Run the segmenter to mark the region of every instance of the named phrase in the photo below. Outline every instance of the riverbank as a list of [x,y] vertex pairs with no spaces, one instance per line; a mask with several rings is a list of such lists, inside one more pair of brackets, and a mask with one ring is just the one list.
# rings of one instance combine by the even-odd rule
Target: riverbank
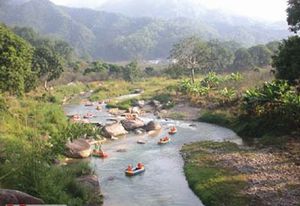
[[70,99],[81,92],[85,92],[90,90],[89,86],[80,83],[61,86],[53,87],[47,92],[41,88],[21,98],[14,97],[4,94],[0,95],[0,161],[0,193],[5,197],[1,199],[0,204],[13,203],[17,204],[20,203],[17,197],[13,201],[9,198],[19,191],[29,194],[40,199],[37,203],[79,205],[93,204],[98,206],[102,201],[98,179],[94,176],[92,171],[86,163],[66,165],[59,163],[65,159],[66,145],[70,137],[75,139],[81,137],[86,133],[88,136],[92,135],[93,128],[87,125],[71,124],[65,115],[61,105],[66,99]]
[[[299,143],[289,142],[289,147],[284,150],[276,149],[272,147],[259,148],[239,146],[233,143],[223,143],[201,142],[183,146],[181,151],[185,162],[184,170],[191,188],[206,206],[229,205],[241,206],[248,205],[268,205],[295,206],[299,204],[300,200],[300,165],[295,162],[295,157],[299,156]],[[293,152],[287,152],[288,150]]]

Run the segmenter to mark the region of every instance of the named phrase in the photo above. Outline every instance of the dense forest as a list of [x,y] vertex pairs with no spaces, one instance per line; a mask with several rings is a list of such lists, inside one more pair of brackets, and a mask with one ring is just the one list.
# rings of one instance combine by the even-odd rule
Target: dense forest
[[[183,39],[194,35],[204,40],[219,39],[223,41],[235,41],[244,46],[252,46],[258,44],[264,44],[270,41],[279,40],[289,35],[283,26],[269,25],[270,26],[244,18],[243,24],[232,21],[235,19],[240,19],[240,17],[224,17],[220,14],[221,18],[206,16],[195,18],[180,17],[168,19],[158,19],[150,17],[129,17],[118,14],[92,10],[88,9],[79,9],[57,6],[47,0],[15,1],[3,0],[0,5],[0,20],[10,26],[31,27],[41,34],[63,39],[71,45],[80,56],[90,59],[100,59],[110,61],[130,60],[134,58],[143,59],[167,58],[172,45]],[[172,7],[165,6],[165,11],[172,10]],[[206,11],[209,14],[214,14],[215,12]],[[213,22],[205,22],[208,18]]]

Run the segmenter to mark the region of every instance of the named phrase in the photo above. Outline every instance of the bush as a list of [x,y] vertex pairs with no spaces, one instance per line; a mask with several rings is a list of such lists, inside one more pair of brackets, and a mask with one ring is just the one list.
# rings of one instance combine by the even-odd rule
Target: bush
[[[287,81],[278,81],[280,80],[269,83],[265,83],[263,87],[250,90],[246,91],[246,92],[243,98],[243,108],[246,113],[246,117],[254,118],[257,122],[259,120],[266,123],[263,125],[270,130],[291,132],[296,129],[299,129],[300,121],[300,95],[296,93],[295,89],[289,85]],[[262,127],[262,125],[259,126]]]

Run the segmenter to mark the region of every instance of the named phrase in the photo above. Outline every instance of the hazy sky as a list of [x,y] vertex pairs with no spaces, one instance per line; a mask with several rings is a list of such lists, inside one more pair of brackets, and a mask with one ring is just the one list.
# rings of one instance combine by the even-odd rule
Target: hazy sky
[[[210,8],[216,8],[221,9],[225,11],[241,15],[272,21],[278,21],[286,19],[286,12],[285,12],[287,5],[287,0],[194,0],[202,3]],[[80,7],[84,7],[93,8],[100,7],[103,2],[108,1],[114,1],[112,0],[50,0],[57,4],[64,5]],[[143,0],[138,0],[141,1]],[[180,0],[183,1],[185,0]]]

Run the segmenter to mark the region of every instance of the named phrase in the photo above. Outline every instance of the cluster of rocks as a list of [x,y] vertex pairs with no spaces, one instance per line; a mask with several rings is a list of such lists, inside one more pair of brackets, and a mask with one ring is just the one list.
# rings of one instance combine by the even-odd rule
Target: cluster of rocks
[[[143,100],[137,100],[129,111],[124,111],[116,109],[110,109],[108,112],[116,116],[116,118],[111,120],[110,122],[103,126],[99,125],[102,129],[102,133],[104,137],[111,139],[128,134],[129,132],[133,132],[137,135],[145,134],[144,133],[161,129],[161,125],[157,122],[151,121],[146,124],[143,120],[137,117],[145,111],[146,107],[152,107],[147,112],[159,111],[162,107],[162,104],[158,101],[155,100],[147,102]],[[86,158],[90,156],[92,151],[92,144],[88,139],[84,138],[80,138],[73,141],[68,142],[66,145],[66,156],[72,158]]]

